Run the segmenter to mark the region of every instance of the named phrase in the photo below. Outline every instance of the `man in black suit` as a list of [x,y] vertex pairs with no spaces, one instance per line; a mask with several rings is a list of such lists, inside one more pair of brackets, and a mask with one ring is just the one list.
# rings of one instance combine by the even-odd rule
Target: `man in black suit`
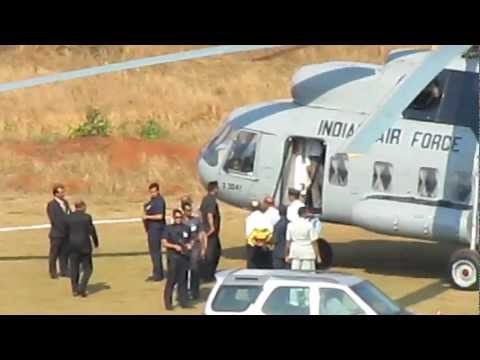
[[[99,245],[96,230],[90,215],[86,213],[86,204],[82,201],[75,202],[75,212],[69,215],[66,220],[68,237],[68,242],[70,250],[71,274],[71,280],[73,296],[78,296],[87,297],[86,287],[93,271],[92,254],[92,239],[96,249]],[[83,271],[82,279],[79,285],[80,269],[80,264]]]
[[68,277],[68,249],[66,227],[66,217],[71,211],[68,203],[65,197],[65,186],[58,184],[53,187],[53,194],[54,198],[47,204],[47,214],[51,224],[51,228],[49,234],[50,243],[49,260],[49,272],[52,279],[58,278],[56,261],[59,260],[60,276],[64,277]]

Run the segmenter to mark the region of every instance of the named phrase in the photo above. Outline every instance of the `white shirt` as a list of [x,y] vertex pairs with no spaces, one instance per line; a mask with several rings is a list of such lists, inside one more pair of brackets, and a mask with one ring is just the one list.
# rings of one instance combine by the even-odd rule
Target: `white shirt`
[[258,210],[256,210],[247,216],[245,223],[245,234],[248,239],[253,230],[258,229],[267,229],[273,232],[273,226],[271,223],[270,218],[266,216],[266,214]]
[[63,211],[63,212],[68,214],[69,213],[67,208],[65,202],[56,197],[54,197],[54,198],[58,204],[59,204]]
[[315,252],[312,243],[317,240],[317,233],[312,223],[308,219],[300,218],[288,224],[287,229],[286,240],[291,241],[290,250],[289,256],[294,259],[308,260],[316,258]]
[[288,206],[287,211],[287,218],[291,223],[299,218],[298,211],[301,207],[305,207],[305,204],[301,201],[297,199],[298,200],[295,200]]
[[293,184],[293,188],[302,192],[306,191],[309,186],[311,181],[308,173],[307,169],[311,164],[310,159],[301,155],[295,155],[294,175]]
[[272,206],[266,210],[265,215],[266,216],[268,217],[273,227],[280,219],[279,210]]

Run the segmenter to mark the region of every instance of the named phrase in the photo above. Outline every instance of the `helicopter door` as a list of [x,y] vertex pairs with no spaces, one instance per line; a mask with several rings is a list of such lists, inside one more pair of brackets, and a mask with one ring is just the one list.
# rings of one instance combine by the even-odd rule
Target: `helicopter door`
[[293,137],[288,139],[285,151],[284,163],[280,175],[280,182],[279,191],[281,203],[288,204],[288,189],[293,188],[301,192],[306,206],[314,210],[314,212],[321,212],[323,208],[323,195],[324,171],[326,147],[322,140],[310,138]]

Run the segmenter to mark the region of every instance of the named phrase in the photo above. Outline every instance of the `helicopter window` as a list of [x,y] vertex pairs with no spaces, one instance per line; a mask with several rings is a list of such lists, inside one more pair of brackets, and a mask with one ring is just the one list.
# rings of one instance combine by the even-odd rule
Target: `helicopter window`
[[329,183],[333,185],[342,186],[346,186],[348,183],[348,176],[347,161],[346,156],[336,155],[330,159],[329,178]]
[[446,69],[439,74],[417,97],[403,113],[405,119],[469,127],[476,133],[478,128],[479,98],[479,74],[477,73],[453,70]]
[[447,186],[449,190],[449,197],[452,201],[467,202],[469,201],[471,195],[472,187],[471,178],[471,174],[467,172],[457,172],[452,175],[454,176],[449,176],[447,180],[448,182]]
[[433,198],[437,196],[437,192],[438,182],[437,180],[438,170],[433,168],[421,168],[420,171],[418,183],[418,194],[423,197]]
[[229,126],[227,126],[219,132],[212,140],[208,145],[202,154],[202,158],[206,161],[208,165],[212,166],[216,166],[222,161],[221,157],[222,157],[223,152],[228,145],[232,138],[234,134],[233,129]]
[[442,96],[442,91],[439,84],[438,80],[433,80],[416,98],[411,105],[412,108],[416,110],[425,110],[429,109],[438,105]]
[[372,188],[376,191],[381,192],[391,192],[392,174],[392,164],[384,162],[375,162],[373,172]]
[[258,135],[254,133],[245,131],[242,131],[237,134],[231,147],[225,163],[224,170],[229,173],[235,173],[252,175],[254,170],[254,165]]

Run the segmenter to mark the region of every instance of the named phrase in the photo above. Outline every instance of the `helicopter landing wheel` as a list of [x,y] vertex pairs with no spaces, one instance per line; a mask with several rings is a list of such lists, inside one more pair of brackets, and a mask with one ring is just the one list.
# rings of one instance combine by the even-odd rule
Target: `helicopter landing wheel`
[[480,259],[480,255],[478,252],[468,249],[463,249],[455,252],[450,259],[449,268],[449,276],[450,280],[455,287],[462,290],[479,290]]
[[330,268],[332,266],[333,262],[333,250],[331,246],[327,241],[323,239],[320,239],[316,241],[319,249],[321,259],[321,263],[317,263],[316,267],[317,267],[318,270],[326,270]]

